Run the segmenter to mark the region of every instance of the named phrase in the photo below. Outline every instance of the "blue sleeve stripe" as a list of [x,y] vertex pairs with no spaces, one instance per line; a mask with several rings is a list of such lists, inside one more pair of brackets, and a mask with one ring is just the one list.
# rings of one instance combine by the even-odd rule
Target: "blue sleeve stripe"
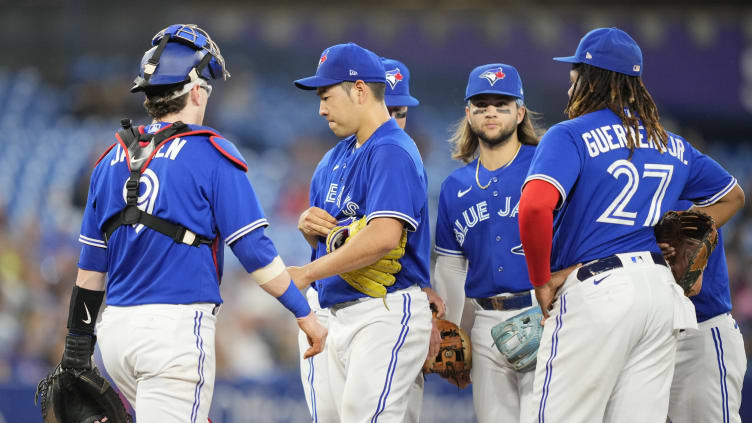
[[418,222],[414,219],[406,214],[400,212],[394,211],[376,211],[369,214],[367,218],[366,223],[370,222],[373,219],[379,217],[393,217],[406,222],[410,227],[410,231],[416,231],[418,226]]
[[258,228],[262,226],[268,226],[269,224],[265,218],[261,218],[239,229],[231,234],[225,241],[227,245],[231,244],[241,237]]
[[435,246],[434,249],[437,254],[439,254],[447,256],[460,257],[464,257],[463,251],[459,251],[442,248],[438,246]]
[[558,209],[562,206],[567,196],[563,187],[557,180],[550,176],[542,174],[534,174],[527,177],[523,184],[523,187],[528,182],[532,180],[542,180],[548,182],[554,186],[559,192],[561,196],[561,198]]
[[106,249],[107,247],[104,241],[103,240],[99,240],[87,237],[83,235],[79,235],[79,242],[96,247]]
[[725,196],[729,192],[737,185],[737,179],[732,177],[731,181],[722,191],[703,201],[693,203],[699,207],[704,207],[709,206],[715,203]]

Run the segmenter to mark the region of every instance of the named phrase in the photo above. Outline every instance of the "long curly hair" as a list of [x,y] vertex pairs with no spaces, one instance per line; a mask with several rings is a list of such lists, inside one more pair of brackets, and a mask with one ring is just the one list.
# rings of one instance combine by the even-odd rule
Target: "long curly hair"
[[658,145],[661,152],[666,151],[668,135],[660,122],[657,106],[639,76],[630,76],[581,63],[573,65],[573,70],[577,71],[578,75],[574,85],[574,89],[564,112],[570,119],[605,108],[609,109],[619,117],[623,125],[627,130],[627,144],[630,150],[630,158],[637,142],[636,138],[641,124],[644,128],[647,139],[651,139]]

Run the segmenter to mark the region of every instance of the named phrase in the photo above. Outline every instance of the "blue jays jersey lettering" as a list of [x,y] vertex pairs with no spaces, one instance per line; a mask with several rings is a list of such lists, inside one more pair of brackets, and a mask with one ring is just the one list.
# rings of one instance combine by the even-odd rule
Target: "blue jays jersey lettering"
[[[703,273],[702,288],[699,294],[688,298],[694,303],[698,322],[702,322],[711,318],[731,311],[732,308],[729,284],[729,276],[725,253],[722,228],[718,228],[718,244],[708,259],[707,267]],[[671,209],[678,210],[685,210],[690,208],[693,203],[686,201],[681,201]]]
[[485,190],[477,185],[475,177],[477,159],[467,165],[452,172],[442,185],[438,209],[435,250],[438,254],[465,257],[469,262],[465,288],[466,296],[473,298],[484,298],[504,293],[525,291],[532,289],[521,244],[517,219],[521,187],[526,175],[535,150],[534,146],[522,145],[517,156],[510,165],[493,171],[487,171],[481,166],[478,178],[481,184],[491,183]]
[[728,193],[736,184],[736,180],[716,162],[698,151],[678,135],[668,133],[668,152],[661,153],[657,145],[644,137],[644,130],[640,128],[639,139],[631,159],[627,146],[626,131],[619,119],[611,110],[603,109],[557,124],[548,130],[537,149],[526,180],[541,179],[553,184],[561,194],[561,202],[555,217],[552,253],[552,269],[557,270],[571,265],[630,251],[659,251],[653,233],[653,228],[664,212],[674,206],[678,199],[690,200],[700,206],[711,205]]
[[[183,304],[200,302],[221,303],[218,285],[222,275],[223,259],[222,242],[232,245],[253,231],[268,225],[255,194],[245,174],[245,161],[233,145],[210,128],[190,125],[190,132],[168,140],[157,148],[143,170],[140,180],[138,208],[171,222],[179,223],[195,233],[215,241],[211,246],[194,247],[174,241],[168,237],[141,225],[126,225],[117,229],[106,244],[101,230],[105,221],[125,207],[125,184],[129,176],[128,156],[122,143],[116,144],[102,157],[93,171],[79,240],[83,245],[79,265],[83,269],[109,273],[107,303],[113,305],[131,305],[155,303]],[[264,243],[250,267],[259,268],[267,264],[277,255],[271,243]],[[159,131],[169,124],[151,124],[146,131]]]
[[[311,190],[311,205],[321,208],[340,221],[367,216],[367,221],[379,217],[389,217],[398,219],[404,222],[408,231],[406,253],[400,261],[402,269],[396,276],[396,283],[386,291],[390,292],[429,280],[430,236],[427,213],[427,180],[420,155],[412,139],[391,119],[379,127],[360,148],[356,148],[356,138],[352,136],[341,141],[324,157],[314,175]],[[321,306],[325,308],[337,303],[356,299],[365,296],[350,286],[337,275],[316,282]],[[326,247],[323,242],[319,242],[313,259],[326,255]]]

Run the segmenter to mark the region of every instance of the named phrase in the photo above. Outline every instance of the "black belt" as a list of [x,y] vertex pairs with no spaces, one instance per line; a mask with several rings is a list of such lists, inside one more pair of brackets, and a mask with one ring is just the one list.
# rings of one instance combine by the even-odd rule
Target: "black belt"
[[478,298],[473,299],[483,310],[494,310],[498,311],[505,310],[518,310],[532,306],[532,299],[530,291],[527,291],[522,293],[514,294],[512,296],[504,297]]
[[[615,255],[596,260],[578,269],[577,278],[582,281],[597,275],[601,273],[615,269],[625,267],[619,257]],[[667,266],[665,259],[660,253],[651,252],[650,254],[652,258],[653,263],[664,266]],[[641,259],[642,256],[634,255]]]
[[362,297],[354,300],[337,303],[330,306],[330,311],[335,314],[340,310],[364,301],[371,298],[372,297]]

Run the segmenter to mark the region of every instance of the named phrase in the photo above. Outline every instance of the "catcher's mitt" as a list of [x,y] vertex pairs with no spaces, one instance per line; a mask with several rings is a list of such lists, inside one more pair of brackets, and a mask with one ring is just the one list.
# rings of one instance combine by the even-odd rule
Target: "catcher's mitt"
[[541,322],[543,316],[540,307],[530,309],[494,326],[491,330],[491,335],[496,347],[517,372],[527,372],[535,369],[537,354],[543,329]]
[[35,395],[35,405],[38,399],[41,406],[43,423],[88,423],[101,422],[105,418],[107,423],[129,423],[133,420],[126,410],[118,395],[109,384],[99,373],[95,367],[88,369],[62,369],[59,364],[51,374],[39,382]]
[[469,338],[462,328],[449,321],[441,319],[435,319],[437,327],[441,336],[441,341],[439,352],[435,357],[427,359],[423,367],[423,373],[436,373],[461,389],[466,387],[471,383],[470,376],[470,372],[472,365],[472,350]]
[[685,295],[699,293],[693,291],[693,287],[700,277],[712,252],[717,245],[718,235],[713,219],[707,214],[694,210],[686,211],[667,211],[654,228],[655,237],[658,243],[666,243],[675,249],[675,255],[667,259],[676,282],[683,288]]
[[[339,274],[345,281],[354,288],[367,295],[378,298],[385,297],[387,292],[386,287],[394,284],[396,280],[394,275],[401,270],[401,265],[398,260],[404,256],[407,236],[405,228],[403,230],[399,245],[374,264],[353,271]],[[366,217],[365,216],[347,225],[334,227],[328,235],[326,242],[328,254],[348,242],[358,232],[366,227]]]

